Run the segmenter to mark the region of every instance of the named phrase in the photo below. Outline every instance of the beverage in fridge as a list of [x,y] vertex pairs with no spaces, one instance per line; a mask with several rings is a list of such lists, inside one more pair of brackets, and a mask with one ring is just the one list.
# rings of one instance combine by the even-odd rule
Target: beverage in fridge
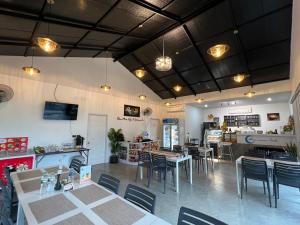
[[180,141],[179,139],[180,137],[180,130],[179,123],[178,119],[164,119],[163,122],[163,148],[173,150],[173,146],[175,145],[179,145]]

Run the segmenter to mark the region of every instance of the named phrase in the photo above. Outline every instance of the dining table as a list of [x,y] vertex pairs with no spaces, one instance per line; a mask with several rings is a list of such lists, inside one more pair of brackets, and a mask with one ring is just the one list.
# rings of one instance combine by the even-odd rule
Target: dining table
[[[175,175],[176,173],[175,180],[175,189],[178,194],[180,191],[180,181],[179,183],[180,176],[180,172],[179,167],[180,169],[180,163],[185,162],[189,162],[189,183],[192,184],[192,156],[190,155],[184,155],[181,153],[173,152],[169,151],[165,151],[155,150],[156,151],[150,150],[140,150],[143,151],[148,152],[151,154],[157,154],[166,156],[166,160],[169,162],[175,163]],[[141,177],[142,180],[143,178],[143,167],[140,167],[141,173],[140,171]]]
[[[94,182],[91,179],[84,183],[79,183],[79,173],[75,178],[73,190],[67,191],[60,190],[58,191],[51,190],[45,193],[40,191],[41,177],[45,172],[50,173],[55,173],[59,167],[50,167],[10,173],[19,201],[17,219],[16,225],[24,225],[26,220],[28,225],[97,225],[101,224],[106,225],[170,225],[169,223],[158,217],[133,204],[125,199]],[[63,168],[61,175],[62,179],[67,179],[69,172],[69,168]]]
[[296,162],[286,161],[274,159],[262,158],[250,156],[241,156],[237,159],[236,160],[236,181],[237,193],[239,197],[241,194],[241,190],[240,186],[241,180],[241,168],[242,160],[243,158],[253,160],[265,161],[268,169],[273,170],[274,166],[274,162],[277,162],[287,164],[296,165],[300,165],[300,162]]

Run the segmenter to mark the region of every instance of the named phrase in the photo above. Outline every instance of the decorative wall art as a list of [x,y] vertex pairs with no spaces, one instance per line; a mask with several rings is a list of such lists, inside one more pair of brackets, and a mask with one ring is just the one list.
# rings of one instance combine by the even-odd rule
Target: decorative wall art
[[124,105],[124,116],[135,117],[140,117],[140,107],[136,106],[126,105]]
[[270,121],[279,121],[280,119],[280,114],[278,113],[267,113],[267,120]]

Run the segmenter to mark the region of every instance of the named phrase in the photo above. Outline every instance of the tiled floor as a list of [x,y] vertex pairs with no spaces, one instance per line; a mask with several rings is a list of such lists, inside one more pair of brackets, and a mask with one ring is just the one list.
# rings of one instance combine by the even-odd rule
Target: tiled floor
[[[300,193],[297,188],[280,187],[280,197],[277,209],[269,207],[267,195],[263,195],[263,189],[262,182],[248,181],[248,190],[243,199],[238,198],[236,191],[236,186],[235,169],[234,165],[228,162],[215,163],[215,172],[210,171],[208,177],[200,170],[199,175],[194,169],[193,180],[193,186],[187,182],[183,169],[181,172],[181,191],[178,195],[174,190],[171,180],[171,174],[169,174],[166,194],[163,194],[163,183],[154,180],[149,190],[157,195],[156,209],[155,214],[164,219],[172,224],[176,224],[179,210],[181,206],[186,206],[210,215],[219,219],[231,225],[263,225],[267,224],[274,225],[292,225],[300,224]],[[93,178],[96,182],[101,173],[105,172],[114,176],[121,180],[120,190],[119,194],[123,196],[128,183],[134,183],[136,167],[129,166],[122,164],[103,164],[93,166]],[[138,180],[137,184],[145,188],[146,179],[143,181]],[[273,203],[274,206],[274,200],[272,197]]]

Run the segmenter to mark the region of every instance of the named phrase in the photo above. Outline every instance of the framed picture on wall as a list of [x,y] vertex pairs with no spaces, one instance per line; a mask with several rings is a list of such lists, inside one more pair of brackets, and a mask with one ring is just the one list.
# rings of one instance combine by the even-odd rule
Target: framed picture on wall
[[267,113],[267,120],[270,121],[279,121],[280,119],[280,114],[278,113]]
[[140,107],[136,106],[126,105],[124,105],[124,116],[136,117],[140,117]]

